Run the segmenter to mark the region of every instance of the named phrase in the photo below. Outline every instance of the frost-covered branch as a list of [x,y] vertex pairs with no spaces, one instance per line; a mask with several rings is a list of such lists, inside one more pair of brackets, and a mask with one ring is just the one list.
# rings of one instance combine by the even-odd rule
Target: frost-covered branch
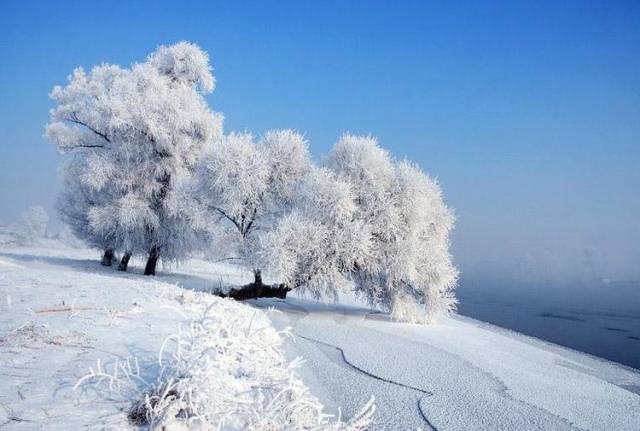
[[[66,118],[65,120],[85,127],[95,134],[99,136],[105,140],[109,143],[111,143],[111,141],[106,134],[97,130],[86,123],[80,120],[75,112],[72,112],[70,117]],[[78,147],[93,148],[103,148],[105,145],[80,145],[79,143]]]

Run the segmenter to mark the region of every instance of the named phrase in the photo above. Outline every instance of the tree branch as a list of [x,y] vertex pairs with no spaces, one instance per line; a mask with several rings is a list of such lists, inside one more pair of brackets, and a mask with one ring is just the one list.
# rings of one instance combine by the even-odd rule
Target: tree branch
[[195,196],[194,195],[194,199],[201,205],[205,205],[208,209],[217,211],[222,216],[230,221],[234,224],[241,234],[243,234],[243,230],[238,222],[233,218],[229,216],[226,212],[219,208],[215,206],[202,202],[202,201],[199,197]]
[[233,218],[229,216],[221,209],[214,206],[208,206],[212,209],[217,211],[223,216],[232,222],[241,233],[242,233],[242,230],[240,224]]
[[217,263],[225,261],[234,260],[242,260],[242,258],[240,257],[225,257],[227,258],[223,258],[216,260],[210,262],[213,263]]
[[[70,118],[66,118],[65,120],[75,124],[81,125],[85,127],[91,131],[95,134],[101,137],[109,143],[111,143],[111,141],[106,134],[97,130],[91,126],[84,122],[80,120],[75,112],[73,112]],[[79,145],[76,147],[98,148],[104,146],[97,146]]]
[[255,221],[257,213],[257,207],[255,207],[251,218],[245,229],[244,233],[243,231],[243,236],[246,236],[249,232],[251,228]]
[[104,148],[104,145],[75,145],[70,147],[71,149],[78,148]]

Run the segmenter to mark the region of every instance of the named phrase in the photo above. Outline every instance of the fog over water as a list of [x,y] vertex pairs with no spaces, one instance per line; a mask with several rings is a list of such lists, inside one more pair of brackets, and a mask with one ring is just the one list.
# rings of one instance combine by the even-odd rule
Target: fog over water
[[640,368],[640,283],[638,276],[631,268],[626,272],[606,271],[607,263],[596,251],[587,249],[582,256],[556,263],[548,256],[537,256],[530,254],[521,259],[515,258],[498,263],[486,261],[484,267],[480,265],[470,268],[462,275],[458,291],[460,313],[507,328],[598,356],[636,368]]

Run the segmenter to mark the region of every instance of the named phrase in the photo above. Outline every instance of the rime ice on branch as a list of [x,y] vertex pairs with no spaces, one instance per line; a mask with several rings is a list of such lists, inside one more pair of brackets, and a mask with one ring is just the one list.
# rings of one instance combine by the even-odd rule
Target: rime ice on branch
[[288,288],[306,291],[317,297],[326,296],[337,298],[337,292],[353,289],[372,305],[390,311],[395,320],[429,322],[454,310],[456,302],[454,294],[457,274],[449,253],[449,235],[454,223],[453,212],[444,204],[440,187],[414,164],[406,161],[396,161],[371,138],[344,135],[334,147],[324,167],[311,169],[293,190],[296,197],[290,211],[280,217],[276,225],[263,234],[261,244],[262,267],[278,277]]
[[348,291],[352,288],[372,305],[390,311],[395,320],[429,322],[454,310],[456,302],[454,294],[457,274],[449,253],[449,235],[454,223],[453,213],[443,202],[441,190],[435,181],[427,176],[415,165],[406,161],[397,162],[371,138],[346,135],[335,145],[324,168],[314,168],[298,188],[298,199],[292,211],[280,219],[278,226],[265,236],[265,266],[280,276],[286,285],[307,291],[316,296],[337,296],[338,291]]

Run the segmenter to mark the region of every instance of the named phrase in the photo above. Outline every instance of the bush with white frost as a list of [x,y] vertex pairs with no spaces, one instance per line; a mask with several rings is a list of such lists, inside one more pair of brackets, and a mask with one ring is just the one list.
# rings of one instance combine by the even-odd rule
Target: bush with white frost
[[[389,311],[394,319],[415,322],[431,322],[453,310],[456,303],[454,291],[458,275],[449,253],[449,236],[454,224],[454,213],[444,204],[440,187],[413,163],[395,160],[370,137],[343,136],[331,152],[324,167],[312,167],[302,137],[290,131],[269,132],[258,144],[249,133],[232,134],[212,147],[212,151],[202,161],[191,190],[214,234],[213,246],[222,258],[235,259],[254,271],[255,283],[231,291],[229,295],[238,299],[265,296],[285,297],[288,290],[296,289],[320,297],[337,298],[338,292],[353,289],[373,306]],[[281,284],[278,288],[263,285],[261,275],[264,269]]]
[[281,279],[284,284],[294,289],[309,293],[315,297],[327,296],[336,300],[338,291],[349,291],[354,268],[354,262],[368,260],[370,253],[370,233],[366,224],[356,218],[355,194],[350,184],[324,168],[314,168],[298,186],[298,201],[293,211],[280,219],[277,227],[264,238],[263,260],[266,267]]
[[323,406],[310,392],[294,371],[300,361],[287,362],[282,352],[282,333],[276,332],[263,312],[228,300],[209,298],[212,302],[197,319],[188,322],[164,342],[159,357],[160,373],[152,385],[141,382],[136,362],[118,363],[116,372],[107,372],[101,364],[78,383],[79,387],[94,381],[107,381],[111,389],[121,388],[122,383],[117,376],[128,376],[130,381],[138,390],[138,400],[134,402],[129,414],[131,421],[152,430],[280,430],[355,431],[367,429],[375,408],[371,400],[356,417],[349,421],[335,420],[323,413]]

